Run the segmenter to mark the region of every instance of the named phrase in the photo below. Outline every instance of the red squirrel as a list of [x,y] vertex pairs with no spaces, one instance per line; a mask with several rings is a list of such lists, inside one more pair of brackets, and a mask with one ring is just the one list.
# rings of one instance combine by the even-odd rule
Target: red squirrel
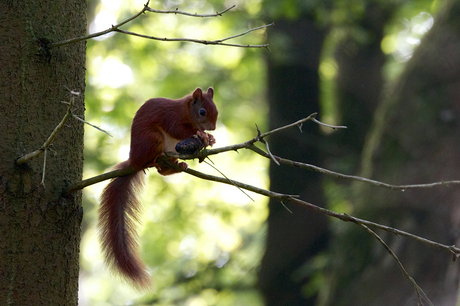
[[[163,175],[169,175],[180,171],[159,166],[155,161],[166,152],[175,152],[175,147],[180,141],[196,135],[202,139],[206,145],[213,145],[215,141],[213,136],[203,131],[215,129],[218,112],[213,100],[213,89],[210,87],[205,94],[199,87],[190,95],[178,100],[163,98],[150,99],[139,108],[133,120],[131,130],[131,142],[129,159],[115,166],[116,169],[133,168],[138,171],[132,174],[115,178],[106,186],[102,193],[99,211],[99,226],[101,243],[106,262],[111,268],[122,275],[135,287],[139,289],[148,289],[151,285],[151,281],[145,265],[139,257],[138,235],[136,231],[136,226],[139,222],[140,206],[138,195],[143,185],[144,169],[150,167],[156,167],[159,173]],[[169,157],[171,162],[179,165],[184,171],[188,166],[185,162],[178,163],[177,158]]]

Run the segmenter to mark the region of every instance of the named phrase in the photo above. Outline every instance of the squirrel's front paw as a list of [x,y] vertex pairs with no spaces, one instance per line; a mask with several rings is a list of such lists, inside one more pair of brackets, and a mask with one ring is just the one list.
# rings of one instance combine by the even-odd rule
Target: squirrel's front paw
[[180,162],[179,165],[181,167],[182,171],[184,171],[188,169],[188,164],[184,162]]
[[202,139],[204,146],[205,147],[209,146],[213,146],[216,142],[214,136],[208,133],[201,131],[199,131],[195,134]]

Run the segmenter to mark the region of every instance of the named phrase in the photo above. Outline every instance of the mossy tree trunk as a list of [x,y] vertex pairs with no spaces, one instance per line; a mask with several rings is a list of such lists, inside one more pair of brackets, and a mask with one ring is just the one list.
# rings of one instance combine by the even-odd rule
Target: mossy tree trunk
[[15,164],[16,158],[40,148],[65,114],[68,106],[60,101],[70,100],[68,88],[81,92],[75,100],[74,114],[84,117],[85,63],[86,43],[82,42],[48,50],[44,45],[49,41],[55,42],[82,35],[86,33],[86,0],[27,0],[23,1],[0,1],[0,10],[0,127],[0,305],[78,305],[78,295],[80,225],[82,217],[81,191],[64,197],[63,191],[68,183],[80,180],[82,176],[83,156],[83,124],[71,118],[53,141],[52,150],[48,150],[44,185],[40,184],[44,167],[44,155],[32,159],[20,166]]

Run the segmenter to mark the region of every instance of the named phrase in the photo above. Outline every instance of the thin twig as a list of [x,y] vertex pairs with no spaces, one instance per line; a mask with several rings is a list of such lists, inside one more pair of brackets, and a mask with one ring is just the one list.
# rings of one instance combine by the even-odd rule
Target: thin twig
[[236,5],[234,5],[220,12],[217,12],[213,14],[196,14],[180,11],[178,9],[172,10],[156,10],[149,7],[145,7],[147,8],[145,10],[153,13],[166,14],[177,14],[184,15],[192,17],[200,17],[204,18],[215,17],[219,17],[221,16],[228,11],[236,7]]
[[286,206],[282,200],[280,202],[283,207],[290,213],[293,214],[293,212]]
[[[222,172],[216,167],[212,164],[206,161],[204,162],[214,169],[218,172],[224,177],[231,183],[232,183],[232,180],[231,180]],[[245,195],[253,202],[255,202],[253,198],[248,195],[244,190],[237,186],[232,184],[234,186],[238,189]]]
[[329,128],[336,129],[345,129],[348,127],[344,126],[336,126],[327,124],[322,122],[318,120],[317,120],[315,116],[314,115],[311,119],[311,121],[312,121],[318,124],[319,125],[321,125]]
[[62,120],[61,121],[55,128],[43,145],[38,149],[34,151],[23,156],[16,160],[16,164],[20,165],[37,156],[41,155],[44,151],[48,149],[50,145],[56,136],[64,126],[64,125],[68,119],[72,116],[72,109],[74,102],[74,94],[71,98],[71,100],[66,113]]
[[344,174],[336,172],[310,164],[298,162],[272,155],[271,155],[259,148],[254,145],[248,147],[248,149],[252,150],[260,155],[270,159],[274,158],[281,164],[287,165],[307,170],[311,170],[331,176],[336,178],[352,180],[372,185],[378,187],[394,190],[398,190],[403,191],[411,189],[418,189],[452,185],[456,184],[460,184],[460,180],[454,180],[438,182],[422,184],[395,185],[382,182],[357,176],[349,175]]
[[168,42],[190,42],[207,45],[212,45],[229,46],[233,47],[252,48],[267,48],[269,44],[255,45],[251,45],[233,44],[220,42],[227,39],[219,40],[205,40],[185,38],[167,38],[151,36],[120,29],[115,29],[114,31],[128,35],[136,36],[142,38]]
[[260,141],[265,144],[266,150],[268,152],[268,156],[269,155],[271,160],[275,162],[279,167],[280,165],[280,163],[278,161],[271,152],[269,146],[268,142],[263,139],[260,140]]
[[94,125],[73,114],[73,117],[78,120],[104,133],[111,137],[114,137],[111,134],[101,128]]
[[225,38],[224,39],[216,40],[216,42],[221,42],[232,39],[243,36],[251,32],[261,29],[269,27],[274,25],[274,22],[272,22],[272,23],[264,25],[254,28],[252,28],[242,33]]
[[317,112],[311,114],[307,117],[290,124],[272,130],[262,134],[259,136],[262,138],[266,137],[274,133],[290,128],[294,126],[299,126],[303,123],[307,121],[312,121],[320,125],[321,125],[335,129],[345,129],[348,127],[344,126],[336,126],[330,125],[323,123],[316,119]]
[[43,186],[45,186],[45,178],[46,168],[47,152],[49,150],[45,149],[44,152],[44,154],[43,168],[41,184]]
[[433,304],[422,289],[409,274],[405,269],[401,262],[397,256],[393,251],[385,242],[380,236],[364,224],[357,222],[361,226],[369,233],[381,243],[387,251],[393,258],[396,262],[404,277],[410,281],[413,285],[417,295],[418,301],[418,305],[421,306],[423,305],[422,301],[422,297],[427,301],[430,306],[434,306]]
[[265,144],[266,150],[273,162],[274,161],[278,166],[280,165],[278,161],[275,159],[270,150],[268,142],[261,138],[261,133],[256,123],[257,134],[258,136],[256,137],[258,141],[259,141],[264,144]]
[[66,87],[69,91],[71,95],[70,102],[64,101],[60,101],[63,103],[68,105],[67,111],[65,115],[59,124],[55,128],[43,145],[38,149],[34,151],[23,156],[16,160],[16,164],[20,165],[24,163],[33,158],[45,153],[43,170],[42,179],[42,184],[44,184],[45,173],[46,167],[46,154],[48,149],[49,151],[51,146],[52,142],[56,136],[65,125],[68,119],[72,117],[80,121],[93,127],[98,130],[103,132],[112,137],[108,132],[86,121],[79,117],[74,114],[72,109],[75,104],[75,97],[79,95],[80,93],[76,91],[71,90]]

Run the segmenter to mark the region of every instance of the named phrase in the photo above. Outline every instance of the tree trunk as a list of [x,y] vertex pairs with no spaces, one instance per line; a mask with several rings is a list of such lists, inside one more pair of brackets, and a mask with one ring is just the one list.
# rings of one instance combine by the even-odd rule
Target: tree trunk
[[[453,1],[451,5],[440,12],[433,27],[423,40],[390,94],[384,98],[377,111],[373,128],[366,142],[362,166],[364,176],[395,184],[411,184],[458,179],[460,171],[460,120],[459,92],[460,84],[460,23],[458,17],[460,13],[460,1]],[[361,228],[351,224],[340,224],[333,245],[331,276],[322,296],[328,297],[326,305],[417,305],[416,295],[413,285],[403,277],[395,262],[378,242]],[[353,199],[356,204],[353,215],[391,226],[448,245],[459,244],[459,188],[455,186],[433,188],[422,190],[390,191],[357,183],[355,193],[359,200]],[[406,269],[435,305],[456,305],[458,285],[458,263],[453,264],[451,255],[444,251],[431,248],[422,243],[383,232],[378,232],[397,255]]]
[[[339,124],[347,126],[347,128],[338,132],[330,134],[328,141],[328,148],[325,153],[328,157],[329,168],[340,167],[337,171],[355,174],[358,170],[365,137],[371,125],[373,116],[381,96],[383,81],[382,69],[386,58],[381,49],[381,44],[384,34],[384,28],[389,18],[393,12],[396,6],[379,2],[370,2],[365,5],[365,11],[352,27],[348,27],[346,38],[335,47],[335,58],[338,64],[337,89],[337,111]],[[366,39],[355,37],[358,30]]]
[[41,147],[65,114],[68,106],[60,101],[69,101],[69,92],[65,87],[81,92],[75,100],[74,113],[83,118],[84,112],[85,69],[85,42],[47,50],[45,45],[49,41],[55,42],[86,34],[86,0],[52,0],[28,1],[0,1],[0,50],[0,122],[2,134],[0,143],[0,305],[78,305],[78,292],[80,225],[82,217],[81,191],[64,197],[63,191],[68,183],[81,180],[83,161],[83,123],[71,118],[53,141],[52,150],[48,150],[44,183],[40,184],[44,167],[44,154],[40,155],[19,166],[14,163],[16,159]]
[[[315,295],[302,295],[311,277],[307,270],[303,269],[310,259],[327,245],[328,229],[327,220],[324,216],[312,213],[297,207],[290,207],[291,213],[277,200],[269,200],[268,234],[266,249],[259,276],[259,283],[265,298],[267,305],[314,305]],[[294,122],[319,110],[319,77],[318,72],[319,60],[326,31],[317,27],[311,18],[304,16],[294,20],[275,20],[276,25],[269,33],[272,45],[282,47],[283,50],[273,50],[268,57],[268,98],[270,106],[270,129]],[[318,147],[320,140],[319,128],[316,124],[308,123],[302,127],[303,133],[296,129],[291,129],[271,136],[269,140],[272,153],[293,160],[322,165],[322,159]],[[270,190],[291,194],[298,194],[302,198],[319,205],[324,204],[320,176],[316,173],[276,165],[272,163],[270,169]]]

